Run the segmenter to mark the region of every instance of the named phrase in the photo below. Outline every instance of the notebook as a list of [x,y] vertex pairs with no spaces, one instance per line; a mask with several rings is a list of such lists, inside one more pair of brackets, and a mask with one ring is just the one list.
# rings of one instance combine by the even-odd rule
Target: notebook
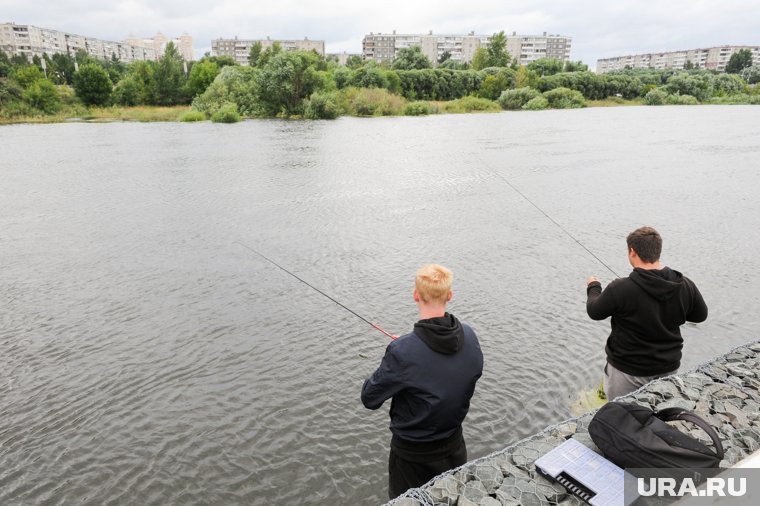
[[549,479],[560,483],[571,493],[592,506],[629,506],[637,497],[632,497],[629,501],[625,502],[624,488],[625,474],[624,470],[593,451],[575,439],[569,439],[543,456],[536,460],[535,465],[538,471]]

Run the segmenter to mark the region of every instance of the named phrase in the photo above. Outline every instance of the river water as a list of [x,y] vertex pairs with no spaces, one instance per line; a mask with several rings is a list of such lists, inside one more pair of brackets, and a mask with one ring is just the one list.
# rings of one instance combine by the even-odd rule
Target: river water
[[625,235],[639,225],[654,225],[664,236],[663,261],[695,280],[711,309],[707,323],[685,326],[685,369],[760,336],[760,108],[750,106],[642,107],[411,118],[341,119],[329,122],[248,121],[237,124],[74,124],[5,126],[0,133],[0,504],[373,504],[386,499],[387,407],[371,413],[358,401],[362,382],[379,363],[388,339],[345,310],[247,249],[253,248],[393,334],[408,332],[417,317],[411,295],[415,269],[431,260],[449,266],[456,274],[451,312],[478,329],[486,362],[464,429],[471,458],[481,457],[569,416],[579,391],[599,384],[608,322],[591,322],[585,314],[585,277],[596,273],[605,284],[616,277],[573,239],[583,244],[618,275],[628,274]]

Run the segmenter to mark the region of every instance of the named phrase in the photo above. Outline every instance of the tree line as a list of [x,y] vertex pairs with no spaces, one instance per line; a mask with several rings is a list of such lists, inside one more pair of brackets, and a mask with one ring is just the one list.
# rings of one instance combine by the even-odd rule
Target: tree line
[[192,105],[193,114],[187,119],[217,118],[221,121],[234,121],[241,117],[291,117],[330,118],[345,114],[367,115],[384,114],[424,114],[436,111],[439,102],[462,101],[466,109],[486,110],[498,103],[503,108],[582,107],[588,99],[640,100],[645,104],[695,103],[719,100],[728,103],[757,103],[760,67],[752,65],[751,53],[746,49],[732,55],[725,74],[690,68],[679,70],[628,69],[600,75],[590,72],[584,63],[543,58],[522,66],[506,51],[506,36],[502,32],[494,34],[489,45],[478,49],[470,63],[457,62],[444,52],[435,66],[417,47],[402,48],[390,64],[380,64],[352,56],[345,67],[312,51],[284,51],[277,42],[266,48],[256,42],[250,49],[247,66],[239,66],[232,58],[207,56],[196,62],[185,62],[171,41],[158,61],[119,62],[115,56],[106,61],[96,60],[82,51],[73,56],[62,54],[35,56],[31,63],[23,56],[9,57],[0,50],[0,117],[54,114],[66,108],[97,106],[157,106]]

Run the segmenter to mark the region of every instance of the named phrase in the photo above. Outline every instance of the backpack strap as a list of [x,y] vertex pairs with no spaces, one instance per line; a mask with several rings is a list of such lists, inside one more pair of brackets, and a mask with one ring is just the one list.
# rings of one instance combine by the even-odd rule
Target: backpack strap
[[671,407],[655,412],[655,416],[666,422],[669,421],[681,420],[693,423],[701,428],[712,439],[714,446],[716,455],[720,461],[724,459],[724,450],[722,444],[716,431],[707,421],[695,414],[682,408],[676,407]]

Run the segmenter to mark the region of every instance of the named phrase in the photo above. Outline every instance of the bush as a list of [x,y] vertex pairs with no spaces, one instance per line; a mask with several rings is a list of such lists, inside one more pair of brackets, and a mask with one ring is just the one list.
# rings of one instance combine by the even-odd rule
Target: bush
[[351,77],[350,85],[361,88],[387,88],[389,84],[386,74],[378,65],[373,62],[369,62],[354,71]]
[[206,115],[198,110],[190,109],[180,115],[179,120],[182,122],[193,122],[202,121],[206,120]]
[[401,93],[407,100],[451,100],[460,98],[468,95],[477,92],[486,76],[485,72],[471,71],[459,71],[440,68],[436,69],[429,69],[402,71],[395,72],[400,79]]
[[335,119],[342,113],[336,92],[316,92],[307,100],[305,105],[304,116],[309,119]]
[[496,102],[489,100],[472,96],[468,96],[459,99],[444,103],[442,109],[444,112],[453,113],[465,113],[474,111],[495,112],[500,111],[501,107]]
[[753,65],[742,70],[740,74],[743,79],[749,84],[755,84],[760,83],[760,65]]
[[242,116],[251,117],[264,115],[261,104],[257,101],[258,87],[256,76],[260,72],[258,69],[245,66],[224,66],[219,74],[205,92],[193,100],[193,109],[203,112],[209,117],[216,113],[225,103],[233,103],[237,105],[237,110]]
[[240,121],[241,118],[238,112],[236,104],[232,103],[226,103],[221,106],[211,117],[211,121],[217,123],[234,123]]
[[694,97],[690,95],[668,95],[667,100],[668,105],[698,105],[699,101]]
[[669,77],[666,87],[669,93],[673,95],[689,95],[700,101],[708,100],[712,92],[711,80],[709,74],[698,74],[692,75],[685,72]]
[[405,111],[405,115],[410,116],[414,116],[427,115],[431,114],[432,110],[430,106],[427,102],[418,101],[407,104]]
[[81,66],[77,72],[73,75],[73,86],[78,97],[87,105],[104,105],[109,99],[113,89],[113,86],[108,74],[100,65],[93,63],[89,63]]
[[585,107],[586,105],[584,97],[581,92],[562,87],[559,87],[546,92],[543,94],[551,108],[559,109],[580,108]]
[[492,68],[487,68],[482,71],[487,74],[485,78],[482,82],[477,94],[480,98],[486,98],[490,100],[497,100],[503,92],[514,85],[515,77],[515,72],[511,69],[496,69],[496,73],[491,73]]
[[657,88],[651,90],[644,96],[643,101],[644,105],[649,105],[656,106],[663,105],[667,102],[668,94],[661,89]]
[[747,87],[747,85],[743,79],[736,74],[721,74],[712,76],[712,83],[713,95],[718,96],[723,96],[739,94],[745,91]]
[[22,100],[23,89],[15,82],[9,79],[4,78],[0,78],[0,109],[2,109],[12,102],[17,102]]
[[641,87],[641,81],[634,79],[617,80],[612,83],[606,75],[598,75],[591,72],[583,71],[581,72],[565,72],[541,78],[538,82],[537,88],[541,91],[546,92],[558,88],[566,88],[580,92],[585,98],[590,100],[603,99],[608,96],[608,87],[613,90],[613,94],[623,91],[624,95],[636,92]]
[[512,90],[506,90],[502,92],[498,99],[498,102],[501,107],[506,110],[516,110],[520,109],[531,100],[539,96],[540,92],[538,90],[528,87],[525,87]]
[[545,97],[541,96],[537,96],[532,99],[528,101],[525,105],[522,106],[522,109],[527,110],[543,110],[549,108],[549,102]]
[[349,114],[358,116],[393,115],[401,115],[405,102],[401,97],[391,94],[387,90],[379,88],[348,88],[345,95],[346,109]]
[[32,107],[47,114],[54,114],[60,110],[63,105],[60,98],[56,87],[53,83],[46,79],[40,79],[31,84],[23,93],[23,99]]
[[118,83],[115,87],[111,97],[112,103],[118,105],[130,106],[141,105],[141,83],[133,76],[127,76]]
[[15,68],[11,73],[11,76],[21,87],[25,89],[27,88],[37,81],[44,78],[43,72],[35,65],[26,65]]

